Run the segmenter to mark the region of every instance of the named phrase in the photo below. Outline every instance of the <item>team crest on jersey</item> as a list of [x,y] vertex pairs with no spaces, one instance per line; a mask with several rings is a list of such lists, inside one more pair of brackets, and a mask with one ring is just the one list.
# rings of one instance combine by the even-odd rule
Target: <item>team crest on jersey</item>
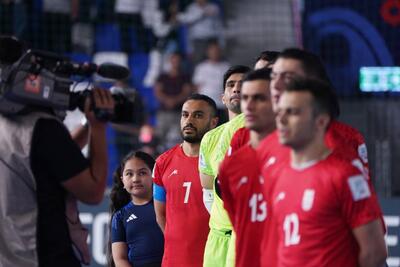
[[359,156],[361,159],[365,164],[368,163],[368,157],[367,148],[365,143],[364,143],[358,146],[358,152]]
[[357,176],[353,176],[349,177],[348,182],[352,195],[354,201],[357,201],[365,199],[370,197],[371,193],[367,182],[363,175],[355,175]]
[[306,189],[303,194],[302,203],[302,208],[304,211],[308,211],[312,208],[315,196],[315,190],[313,189]]

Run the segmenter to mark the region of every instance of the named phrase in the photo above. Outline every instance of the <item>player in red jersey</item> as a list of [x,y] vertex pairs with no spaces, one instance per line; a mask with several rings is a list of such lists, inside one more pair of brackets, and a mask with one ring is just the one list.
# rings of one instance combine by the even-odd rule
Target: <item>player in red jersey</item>
[[[263,266],[360,266],[383,266],[387,255],[383,231],[380,218],[382,214],[377,199],[365,175],[347,160],[343,160],[326,146],[325,132],[335,111],[330,104],[332,95],[329,86],[316,80],[307,80],[294,80],[287,86],[278,103],[276,123],[280,143],[290,148],[290,160],[276,168],[272,162],[266,169],[269,176],[265,177],[269,209],[269,224],[264,237],[267,241],[264,245]],[[269,238],[269,232],[276,233],[277,239]],[[275,256],[277,261],[271,264],[269,258]]]
[[[231,140],[230,146],[228,150],[227,154],[230,154],[249,142],[250,138],[250,129],[246,127],[241,127],[243,128],[238,129],[235,133]],[[254,69],[256,70],[264,68],[271,69],[273,65],[277,59],[279,54],[279,52],[274,51],[270,51],[264,50],[266,51],[262,51],[256,59],[254,65]]]
[[229,148],[227,152],[227,155],[230,155],[238,150],[243,146],[248,144],[250,140],[250,131],[248,128],[244,127],[240,128],[234,133],[234,134],[231,140]]
[[[361,134],[353,128],[347,125],[334,120],[329,124],[327,132],[325,135],[325,144],[339,156],[351,162],[355,166],[361,170],[365,175],[369,177],[368,165],[365,142]],[[260,142],[260,145],[257,152],[262,163],[262,170],[277,161],[283,161],[287,160],[290,154],[290,148],[283,146],[279,143],[278,131],[274,131]]]
[[209,214],[203,205],[203,195],[198,170],[198,158],[200,142],[205,133],[216,126],[218,121],[216,114],[216,104],[212,99],[204,95],[194,94],[187,99],[182,107],[181,128],[183,143],[175,146],[158,157],[153,173],[155,208],[157,221],[164,233],[165,245],[162,266],[169,267],[203,266],[204,249],[209,230],[208,224]]
[[[315,55],[309,52],[293,48],[295,49],[287,49],[280,53],[277,60],[272,67],[271,80],[271,85],[270,85],[273,107],[276,109],[280,96],[286,86],[287,82],[291,80],[295,77],[312,78],[322,80],[330,83],[324,67],[319,58]],[[358,157],[368,173],[368,162],[367,151],[364,138],[359,132],[359,131],[348,125],[336,120],[340,113],[338,99],[333,96],[330,104],[334,111],[333,120],[328,129],[325,137],[326,143],[330,148],[337,148],[344,151],[340,152],[344,155],[349,154],[358,156]],[[264,145],[259,146],[264,148]]]
[[224,206],[228,213],[236,234],[236,262],[235,266],[249,266],[256,267],[260,266],[260,247],[264,225],[267,215],[267,205],[263,191],[264,180],[260,172],[257,155],[255,149],[260,141],[264,137],[275,129],[275,123],[270,96],[269,85],[270,70],[266,69],[260,69],[246,74],[243,80],[241,95],[241,109],[245,117],[245,127],[250,130],[250,142],[243,146],[238,150],[226,156],[220,167],[219,174],[220,188],[224,202]]

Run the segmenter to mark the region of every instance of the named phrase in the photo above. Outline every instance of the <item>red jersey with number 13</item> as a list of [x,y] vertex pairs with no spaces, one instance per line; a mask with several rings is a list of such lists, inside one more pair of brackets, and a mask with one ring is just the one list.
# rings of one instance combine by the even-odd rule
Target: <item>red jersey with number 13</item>
[[260,266],[260,246],[263,234],[265,220],[267,219],[267,205],[265,197],[263,193],[264,179],[261,174],[256,151],[249,145],[245,145],[238,150],[225,158],[220,167],[218,179],[219,178],[224,206],[228,213],[236,234],[236,267],[245,267],[249,266],[256,267]]

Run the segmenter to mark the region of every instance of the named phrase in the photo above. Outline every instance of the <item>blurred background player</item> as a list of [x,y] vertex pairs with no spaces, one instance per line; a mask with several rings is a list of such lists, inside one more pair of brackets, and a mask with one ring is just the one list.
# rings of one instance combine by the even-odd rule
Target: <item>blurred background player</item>
[[155,95],[160,104],[160,108],[157,112],[157,124],[156,128],[158,137],[163,145],[165,149],[169,149],[179,142],[180,138],[180,118],[182,105],[187,97],[191,94],[193,90],[190,78],[187,74],[183,72],[182,65],[182,56],[178,53],[172,53],[169,57],[170,69],[166,72],[161,74],[156,81],[154,89],[155,91]]
[[[383,266],[387,255],[381,218],[382,214],[376,196],[363,173],[346,159],[340,157],[325,144],[325,133],[331,120],[337,111],[331,104],[332,93],[330,86],[317,80],[292,80],[281,95],[276,107],[276,122],[280,143],[291,148],[290,160],[278,163],[272,162],[266,167],[267,196],[269,205],[269,216],[270,224],[264,236],[268,241],[270,232],[277,233],[277,238],[269,239],[270,245],[263,249],[263,263],[272,266]],[[276,265],[271,262],[272,255],[276,255]],[[279,167],[277,171],[272,170]]]
[[203,0],[195,0],[188,6],[184,12],[178,14],[176,18],[179,23],[188,25],[188,38],[190,47],[189,48],[193,63],[196,64],[203,60],[209,43],[211,41],[219,43],[222,43],[223,30],[222,23],[221,13],[218,6],[213,1]]
[[[246,66],[237,65],[230,68],[224,75],[223,83],[224,89],[224,93],[222,97],[222,101],[228,110],[229,122],[223,124],[206,134],[203,139],[200,146],[199,172],[203,189],[203,201],[210,213],[210,232],[207,241],[204,257],[204,266],[225,266],[228,257],[230,260],[229,266],[234,266],[234,241],[231,240],[232,228],[228,215],[224,209],[219,190],[217,187],[217,179],[219,164],[224,157],[228,148],[233,134],[236,130],[244,125],[244,118],[240,110],[240,93],[243,76],[251,70]],[[230,255],[227,254],[230,250]]]
[[197,169],[200,143],[205,133],[216,126],[218,121],[216,114],[216,104],[209,96],[194,94],[188,98],[183,105],[181,116],[181,133],[184,143],[178,144],[158,157],[153,173],[155,206],[157,221],[164,233],[165,241],[165,247],[162,266],[172,266],[203,266],[204,249],[209,229],[207,225],[209,219],[209,215],[203,204],[202,197],[202,190]]
[[139,151],[129,153],[123,160],[115,172],[113,177],[114,183],[111,191],[110,200],[110,210],[112,217],[110,226],[111,232],[110,240],[112,253],[112,257],[110,260],[110,266],[125,266],[154,267],[161,266],[164,242],[163,235],[156,221],[152,192],[152,183],[151,170],[153,169],[155,161],[149,154]]
[[218,110],[219,123],[222,124],[228,120],[226,113],[226,108],[222,102],[220,101],[221,97],[220,86],[221,77],[226,73],[229,68],[229,63],[222,59],[222,54],[221,49],[218,43],[214,41],[210,41],[207,47],[207,58],[203,61],[197,65],[195,67],[192,79],[197,93],[202,94],[209,96],[216,102]]
[[269,86],[270,80],[270,70],[264,68],[247,73],[244,78],[241,93],[241,109],[245,118],[245,127],[250,130],[250,141],[239,149],[231,154],[228,153],[224,160],[221,164],[218,177],[222,194],[224,206],[228,213],[236,235],[236,259],[235,266],[250,266],[255,267],[260,266],[260,246],[263,234],[264,226],[264,222],[268,216],[266,198],[263,192],[264,180],[261,176],[260,166],[255,148],[264,137],[275,129],[275,116],[272,109]]
[[72,26],[72,22],[77,19],[79,7],[79,0],[74,0],[70,1],[66,0],[44,0],[42,4],[43,4],[43,10],[42,17],[44,30],[41,32],[43,40],[42,41],[43,48],[46,50],[58,53],[70,53],[72,44],[71,40]]

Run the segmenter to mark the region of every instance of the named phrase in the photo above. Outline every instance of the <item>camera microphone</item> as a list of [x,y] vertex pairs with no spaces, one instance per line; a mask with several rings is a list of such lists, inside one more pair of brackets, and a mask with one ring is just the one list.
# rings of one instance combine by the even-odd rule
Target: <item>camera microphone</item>
[[63,62],[59,68],[62,72],[74,75],[89,76],[95,73],[103,77],[112,79],[121,80],[129,77],[130,73],[129,69],[123,66],[111,63],[104,63],[99,65],[92,63],[88,63],[86,62],[81,64],[69,62]]
[[128,78],[130,74],[130,70],[127,68],[123,66],[111,63],[104,63],[97,66],[97,73],[101,76],[106,78],[110,78],[114,79],[121,80]]

